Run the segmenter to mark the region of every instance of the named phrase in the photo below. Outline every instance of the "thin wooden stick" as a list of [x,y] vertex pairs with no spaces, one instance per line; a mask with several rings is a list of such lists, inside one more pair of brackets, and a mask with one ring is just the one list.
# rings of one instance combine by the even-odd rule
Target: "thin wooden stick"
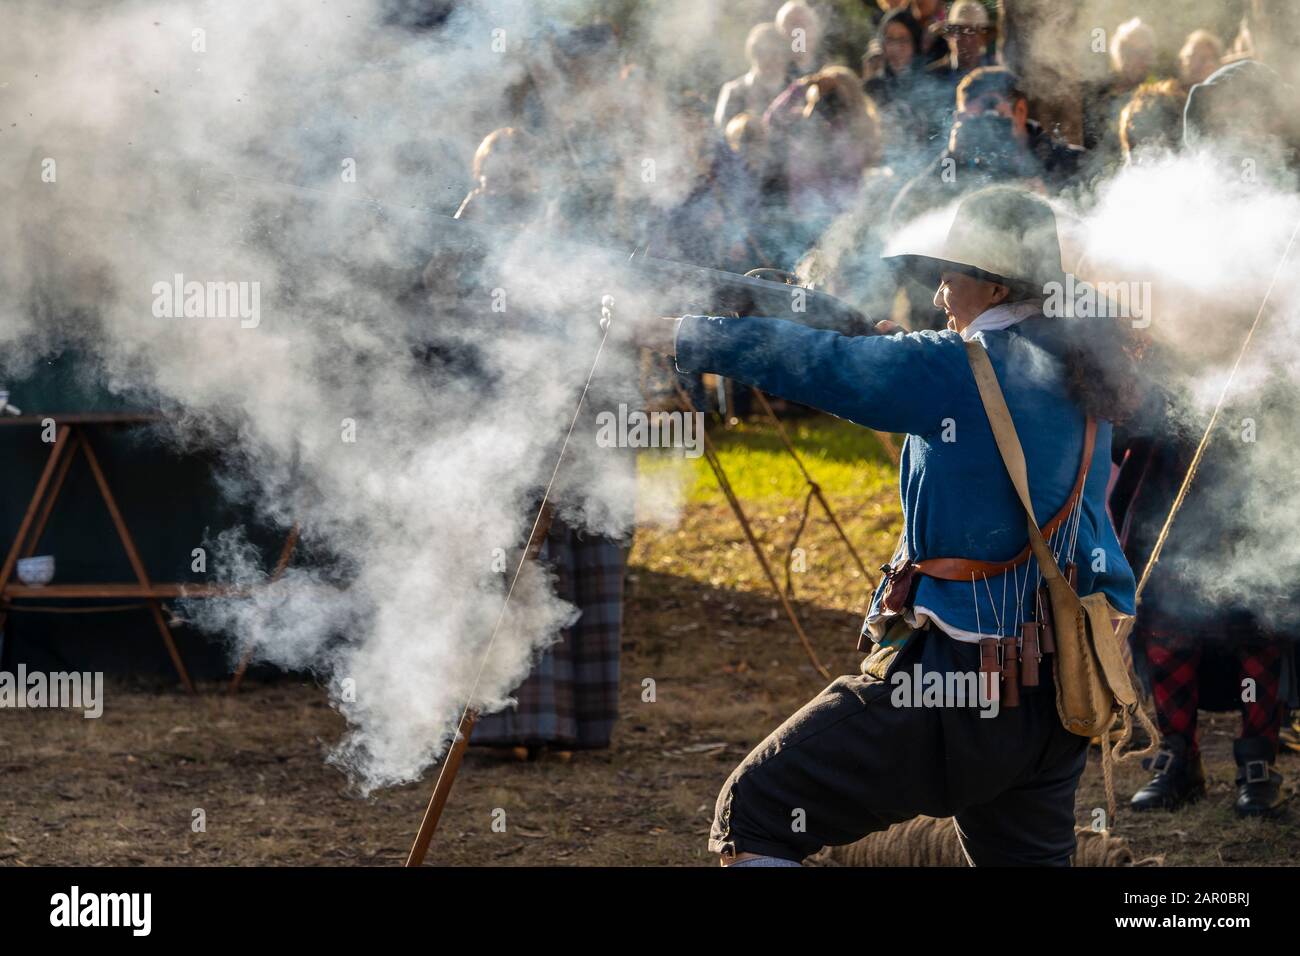
[[[415,867],[423,865],[427,852],[454,783],[478,714],[468,705],[462,714],[456,737],[442,765],[415,839],[404,866]],[[550,505],[544,502],[534,523],[519,569],[528,561],[536,559],[553,522],[553,511]]]
[[423,865],[430,844],[448,799],[471,735],[477,716],[476,712],[468,708],[464,711],[457,733],[457,737],[443,762],[432,794],[413,844],[404,863],[404,867],[418,867]]
[[515,586],[525,564],[539,552],[551,525],[553,513],[549,503],[550,495],[600,361],[612,324],[610,310],[613,304],[612,297],[602,299],[602,336],[551,474],[541,498],[541,503],[529,534],[526,546],[505,594],[499,614],[478,667],[460,722],[460,733],[441,770],[416,838],[405,866],[420,866],[423,861],[455,777],[474,722],[472,706],[486,664],[505,618]]
[[[815,670],[826,680],[831,680],[830,671],[821,663],[788,597],[778,582],[770,565],[759,544],[737,495],[732,488],[706,432],[702,436],[705,457],[714,473],[719,485],[725,496],[773,591],[777,596],[795,632]],[[690,412],[698,413],[689,395],[675,377],[672,381],[680,399]]]
[[817,499],[870,587],[875,588],[875,582],[824,495],[819,484],[813,479],[793,445],[782,423],[775,413],[763,392],[755,386],[752,390],[777,432],[788,452],[801,472],[812,493]]
[[1137,583],[1135,600],[1139,601],[1160,557],[1175,518],[1183,503],[1213,436],[1224,406],[1245,356],[1263,319],[1278,277],[1283,271],[1300,230],[1300,221],[1291,236],[1250,327],[1230,369],[1203,434],[1197,446],[1173,503],[1159,533],[1151,554]]

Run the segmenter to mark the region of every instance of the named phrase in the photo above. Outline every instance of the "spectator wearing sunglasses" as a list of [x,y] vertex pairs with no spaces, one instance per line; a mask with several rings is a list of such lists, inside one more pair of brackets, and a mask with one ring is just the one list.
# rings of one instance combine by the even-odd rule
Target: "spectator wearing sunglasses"
[[987,11],[978,0],[958,0],[953,5],[943,26],[943,32],[948,48],[948,54],[927,66],[927,72],[934,77],[948,80],[953,91],[963,77],[976,68],[991,62],[990,52],[995,46],[996,34]]
[[957,88],[961,81],[975,69],[993,63],[996,44],[996,34],[987,11],[977,0],[957,0],[950,9],[942,30],[948,46],[948,55],[926,66],[925,74],[934,90],[934,107],[927,119],[931,137],[940,141],[947,136],[952,120],[952,106]]

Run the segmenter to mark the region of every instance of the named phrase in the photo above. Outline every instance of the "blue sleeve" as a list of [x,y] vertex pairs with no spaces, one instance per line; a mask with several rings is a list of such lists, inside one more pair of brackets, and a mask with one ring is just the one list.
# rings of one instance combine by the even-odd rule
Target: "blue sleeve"
[[814,407],[864,426],[883,431],[924,435],[935,432],[957,407],[956,396],[973,381],[960,337],[951,332],[900,333],[890,336],[851,337],[774,318],[684,316],[676,336],[676,362],[679,372],[711,372],[749,384],[786,399]]

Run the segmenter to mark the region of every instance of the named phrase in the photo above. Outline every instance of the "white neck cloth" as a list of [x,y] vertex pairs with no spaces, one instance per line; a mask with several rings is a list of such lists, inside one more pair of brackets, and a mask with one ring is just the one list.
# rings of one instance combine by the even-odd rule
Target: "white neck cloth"
[[1043,304],[1041,300],[1034,299],[1008,304],[999,304],[982,313],[959,333],[964,341],[969,341],[978,331],[998,331],[1003,330],[1042,312]]

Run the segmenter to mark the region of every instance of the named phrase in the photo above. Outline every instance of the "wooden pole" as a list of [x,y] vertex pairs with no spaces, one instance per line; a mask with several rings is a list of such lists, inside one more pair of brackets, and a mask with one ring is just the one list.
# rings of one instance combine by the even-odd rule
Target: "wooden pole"
[[478,715],[468,707],[462,716],[456,737],[443,762],[429,802],[413,844],[404,865],[406,867],[418,867],[423,865],[427,851],[448,799]]
[[[404,866],[417,867],[423,864],[429,846],[454,783],[478,715],[468,704],[462,715],[456,737],[444,760],[416,837]],[[553,509],[544,501],[535,520],[525,549],[513,579],[517,580],[523,566],[527,561],[536,559],[553,522]],[[494,641],[501,622],[499,618],[488,646]],[[502,616],[514,585],[513,580],[502,609]]]
[[463,712],[456,737],[445,759],[415,840],[405,863],[408,868],[422,865],[430,842],[438,824],[470,738],[477,715],[473,709],[474,699],[483,670],[504,620],[515,586],[526,563],[537,557],[553,522],[553,510],[549,502],[549,497],[601,357],[611,324],[609,310],[613,299],[602,300],[602,337],[548,482],[522,554],[506,591],[499,615],[494,626]]

